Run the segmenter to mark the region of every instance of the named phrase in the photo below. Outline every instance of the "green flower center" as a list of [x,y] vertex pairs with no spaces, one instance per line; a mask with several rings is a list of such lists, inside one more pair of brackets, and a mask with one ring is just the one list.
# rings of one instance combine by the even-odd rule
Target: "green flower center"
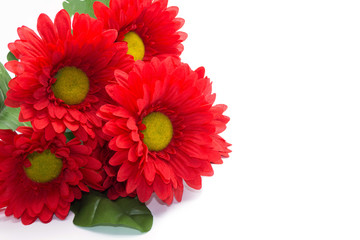
[[147,127],[142,132],[144,136],[143,141],[146,145],[150,151],[160,151],[166,148],[171,141],[173,136],[173,127],[171,121],[167,116],[162,113],[158,112],[154,112],[143,118],[142,123]]
[[135,61],[138,60],[143,60],[145,53],[145,48],[144,44],[142,40],[138,34],[134,32],[128,32],[128,33],[124,35],[124,37],[123,41],[127,42],[128,49],[127,54],[131,55],[133,56]]
[[83,102],[87,95],[89,90],[89,80],[86,74],[82,70],[75,67],[65,67],[60,69],[57,73],[55,77],[56,81],[51,87],[54,94],[56,98],[63,100],[65,104],[72,105],[79,104]]
[[31,167],[24,167],[24,170],[28,178],[33,181],[39,183],[46,183],[51,181],[57,178],[60,174],[62,170],[63,165],[62,160],[58,158],[49,150],[45,150],[45,151],[41,153],[35,152],[31,154],[27,157],[31,164]]

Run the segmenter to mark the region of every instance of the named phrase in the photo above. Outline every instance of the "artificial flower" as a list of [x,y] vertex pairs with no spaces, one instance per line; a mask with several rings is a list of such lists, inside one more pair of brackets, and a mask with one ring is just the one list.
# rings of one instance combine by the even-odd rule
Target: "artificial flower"
[[125,189],[126,183],[117,181],[117,173],[120,167],[116,166],[109,165],[109,160],[113,157],[116,152],[112,150],[108,147],[108,142],[102,146],[98,146],[92,151],[92,156],[97,159],[102,163],[102,168],[98,170],[98,174],[102,175],[102,181],[97,183],[96,185],[90,185],[90,187],[96,190],[101,191],[106,191],[107,195],[110,200],[115,200],[121,197],[135,197],[137,193],[133,192],[128,194]]
[[109,161],[110,165],[118,167],[117,176],[117,181],[126,185],[125,192],[129,194],[135,191],[140,201],[145,202],[150,198],[153,192],[163,201],[168,204],[172,203],[174,197],[181,202],[183,191],[183,180],[189,186],[195,189],[200,189],[202,185],[201,176],[209,176],[213,175],[212,163],[222,164],[222,157],[228,157],[229,145],[219,134],[224,131],[229,118],[222,114],[228,108],[224,105],[214,105],[215,98],[209,78],[205,77],[205,71],[203,67],[194,71],[187,65],[174,58],[169,57],[162,61],[154,57],[150,62],[137,61],[133,69],[129,74],[120,70],[114,71],[117,83],[106,86],[107,93],[117,104],[106,104],[100,108],[99,115],[107,121],[103,129],[104,133],[110,136],[109,148],[116,152]]
[[82,145],[81,141],[76,138],[66,143],[66,139],[64,135],[56,135],[50,141],[46,140],[43,132],[34,132],[32,128],[26,127],[21,127],[16,130],[21,134],[8,130],[0,130],[0,208],[6,207],[5,214],[8,216],[13,215],[18,218],[26,225],[33,223],[38,218],[41,222],[47,223],[51,221],[54,214],[60,219],[65,219],[69,212],[71,202],[75,199],[80,199],[82,195],[81,191],[89,192],[88,184],[94,185],[103,180],[98,173],[99,168],[102,166],[100,162],[91,156],[92,148],[88,146]]
[[110,0],[109,9],[104,3],[98,2],[94,2],[94,10],[96,17],[104,22],[106,28],[118,30],[118,36],[117,41],[126,41],[128,48],[128,54],[132,55],[135,60],[140,60],[149,61],[152,57],[164,58],[170,56],[179,57],[184,48],[182,42],[187,38],[187,34],[178,30],[183,26],[184,22],[183,18],[176,18],[179,10],[178,7],[168,7],[168,0]]
[[5,67],[17,76],[11,80],[9,84],[10,89],[7,94],[6,105],[13,108],[21,107],[19,121],[30,121],[36,131],[44,130],[47,140],[51,139],[57,133],[62,133],[68,128],[84,142],[90,141],[95,142],[104,136],[101,132],[102,120],[96,116],[97,109],[108,100],[104,89],[105,85],[114,80],[114,69],[121,69],[128,72],[132,67],[133,60],[126,54],[127,48],[125,43],[114,43],[118,33],[114,30],[104,30],[102,21],[91,18],[88,14],[75,14],[71,28],[71,20],[69,15],[64,9],[56,15],[54,24],[47,15],[41,14],[38,19],[37,26],[40,37],[32,30],[24,26],[18,29],[19,38],[21,39],[9,44],[9,50],[20,60],[8,62]]

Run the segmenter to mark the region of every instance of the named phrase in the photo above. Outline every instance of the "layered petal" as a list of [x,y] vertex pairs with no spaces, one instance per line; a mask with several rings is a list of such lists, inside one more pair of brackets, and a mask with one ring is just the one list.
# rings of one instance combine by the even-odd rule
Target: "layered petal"
[[214,173],[212,163],[221,164],[223,157],[228,157],[229,145],[219,134],[224,131],[229,118],[223,115],[227,107],[223,105],[213,105],[215,96],[212,92],[210,80],[206,76],[203,68],[194,71],[187,65],[174,58],[169,57],[164,60],[154,58],[149,62],[136,62],[133,70],[129,73],[117,71],[115,75],[117,82],[106,87],[107,91],[116,104],[109,104],[101,108],[97,114],[106,121],[103,129],[104,133],[110,136],[109,148],[115,152],[109,160],[109,165],[114,167],[117,184],[123,184],[122,189],[127,195],[136,192],[141,202],[148,201],[153,192],[163,201],[168,204],[172,203],[174,196],[180,202],[182,198],[183,188],[183,182],[195,189],[201,189],[202,183],[201,176],[212,176]]
[[179,10],[177,7],[167,7],[167,0],[158,0],[154,1],[150,0],[111,0],[109,8],[104,4],[96,1],[94,5],[94,10],[96,17],[104,22],[106,28],[118,30],[118,41],[123,41],[127,34],[130,32],[136,33],[140,38],[144,45],[145,49],[143,60],[148,61],[154,57],[163,58],[170,56],[175,57],[179,57],[184,48],[182,42],[187,38],[187,34],[178,30],[184,25],[184,19],[176,17]]
[[[20,121],[30,121],[36,131],[45,130],[47,140],[51,139],[55,133],[62,133],[68,128],[79,138],[84,141],[97,142],[103,144],[104,140],[101,134],[95,137],[101,130],[103,122],[95,113],[103,104],[111,102],[105,91],[105,86],[110,83],[115,82],[114,74],[115,68],[127,72],[132,68],[133,60],[126,54],[127,48],[125,43],[116,43],[117,31],[104,28],[102,21],[94,19],[85,14],[75,14],[72,22],[66,10],[61,10],[56,16],[54,22],[45,13],[39,16],[37,24],[38,35],[32,30],[26,27],[18,28],[19,40],[9,44],[9,48],[20,61],[11,61],[5,64],[7,69],[17,75],[9,83],[10,89],[7,93],[5,104],[11,107],[20,107]],[[77,84],[72,84],[73,79],[78,79],[81,73],[83,84],[88,85],[88,89],[85,90]],[[84,97],[73,102],[81,93]],[[66,68],[68,73],[63,73]]]
[[[91,152],[91,148],[83,145],[80,140],[76,139],[66,143],[66,138],[62,135],[55,135],[49,142],[45,137],[45,132],[38,132],[28,127],[19,127],[16,132],[4,130],[0,131],[0,170],[0,207],[7,207],[5,212],[7,216],[13,215],[17,218],[21,218],[23,224],[28,225],[39,219],[42,223],[47,223],[51,221],[54,214],[63,220],[67,215],[70,209],[70,205],[73,200],[81,197],[81,190],[88,191],[86,184],[99,184],[102,180],[101,176],[96,170],[102,166],[100,162],[90,156]],[[48,179],[44,180],[44,176],[48,176]],[[44,164],[48,168],[42,168]],[[77,159],[81,159],[81,161],[74,161]]]

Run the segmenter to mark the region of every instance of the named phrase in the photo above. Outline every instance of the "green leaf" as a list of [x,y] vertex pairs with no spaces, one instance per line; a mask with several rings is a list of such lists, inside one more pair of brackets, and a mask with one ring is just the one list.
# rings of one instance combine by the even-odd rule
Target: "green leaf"
[[19,122],[18,120],[20,109],[21,108],[12,108],[8,107],[4,106],[6,107],[0,112],[0,129],[10,129],[15,130],[20,126],[31,126],[30,122]]
[[109,6],[109,4],[110,0],[67,0],[63,2],[63,7],[70,15],[71,16],[75,14],[76,12],[81,13],[85,13],[90,15],[90,16],[95,18],[93,7],[93,3],[96,1],[102,2],[108,6]]
[[136,229],[142,232],[147,232],[151,229],[153,222],[153,217],[149,209],[137,199],[133,198],[120,198],[114,201],[109,200],[104,194],[94,191],[84,194],[82,199],[72,204],[71,210],[75,213],[75,217],[73,221],[75,225],[83,227],[104,226],[122,226]]
[[4,101],[6,97],[6,93],[8,90],[9,89],[8,84],[11,78],[2,64],[0,62],[0,111],[1,111],[5,108]]
[[68,129],[67,128],[64,134],[66,136],[67,140],[67,142],[73,139],[74,137],[75,139],[75,137],[72,131]]
[[12,52],[9,52],[7,56],[7,60],[10,61],[15,60],[19,61],[18,60]]
[[0,129],[10,129],[14,130],[19,126],[31,126],[31,124],[27,122],[28,123],[22,123],[18,121],[19,114],[20,110],[20,108],[12,108],[5,106],[4,102],[6,97],[6,93],[9,89],[8,84],[11,78],[2,64],[0,62]]

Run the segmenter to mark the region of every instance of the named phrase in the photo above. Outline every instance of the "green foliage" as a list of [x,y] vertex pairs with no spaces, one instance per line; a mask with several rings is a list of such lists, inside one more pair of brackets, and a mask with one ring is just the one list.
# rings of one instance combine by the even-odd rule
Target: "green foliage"
[[88,14],[92,17],[95,17],[93,7],[94,2],[97,1],[101,2],[109,6],[109,4],[110,0],[67,0],[63,2],[63,7],[71,16],[75,14],[76,12],[80,13],[84,13]]
[[66,130],[64,134],[66,137],[67,138],[67,142],[73,139],[74,137],[75,139],[75,137],[71,130],[67,129]]
[[4,105],[4,101],[6,97],[6,92],[7,92],[9,88],[8,89],[8,84],[11,78],[2,64],[0,62],[0,112],[3,111],[6,106]]
[[0,129],[10,129],[15,130],[20,126],[31,126],[30,122],[19,122],[18,119],[20,111],[20,108],[12,108],[8,107],[4,106],[6,107],[0,112]]
[[19,126],[31,126],[30,123],[20,123],[18,120],[20,109],[21,108],[12,108],[5,106],[4,102],[6,97],[6,93],[8,90],[8,84],[11,78],[2,64],[0,62],[0,129],[10,129],[14,130]]
[[14,55],[12,52],[9,52],[7,56],[7,60],[10,61],[15,60],[19,61],[18,60]]
[[104,194],[93,191],[92,192],[84,194],[81,200],[76,201],[72,206],[71,210],[75,213],[75,217],[73,221],[75,225],[83,227],[102,226],[121,226],[133,228],[138,230],[141,232],[147,232],[151,229],[153,222],[153,217],[149,209],[145,205],[135,198],[120,198],[114,201],[109,200]]

